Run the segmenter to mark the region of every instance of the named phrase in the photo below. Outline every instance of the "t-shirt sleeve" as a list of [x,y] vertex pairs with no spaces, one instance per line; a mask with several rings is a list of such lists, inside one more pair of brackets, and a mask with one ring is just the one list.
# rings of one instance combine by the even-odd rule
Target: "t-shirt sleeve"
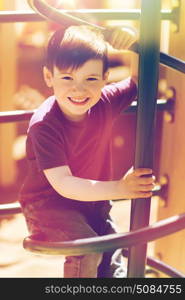
[[104,87],[102,91],[102,98],[111,105],[112,114],[114,118],[121,113],[121,111],[125,110],[136,98],[137,94],[137,86],[130,76],[129,78],[123,80],[115,83],[112,83]]
[[[32,152],[33,158],[31,159],[36,159],[37,166],[40,171],[46,169],[52,168],[68,164],[66,154],[65,155],[64,143],[61,136],[60,136],[52,129],[49,126],[45,125],[38,125],[36,124],[31,127],[28,133],[28,139],[27,139],[31,145],[29,146],[32,147],[33,153]],[[29,150],[31,149],[28,149],[28,158],[29,156]]]

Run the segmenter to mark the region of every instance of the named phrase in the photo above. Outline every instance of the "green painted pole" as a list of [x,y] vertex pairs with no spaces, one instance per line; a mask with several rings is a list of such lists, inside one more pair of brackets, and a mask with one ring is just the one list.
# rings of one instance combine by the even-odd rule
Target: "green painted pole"
[[[155,121],[156,103],[158,79],[160,32],[160,12],[161,0],[142,0],[140,28],[140,45],[139,68],[138,106],[137,117],[136,139],[135,162],[134,167],[137,168],[141,167],[144,168],[153,168],[153,153],[154,135]],[[133,246],[129,249],[128,266],[128,272],[127,277],[132,278],[145,277],[145,268],[146,260],[147,244]],[[131,207],[131,212],[130,231],[135,230],[149,225],[150,207],[151,199],[133,199]]]
[[[70,16],[85,19],[89,15],[100,21],[101,20],[136,20],[140,19],[140,15],[141,13],[139,9],[128,9],[130,10],[122,9],[80,9],[76,10],[60,10],[61,15],[59,23],[61,23],[63,19],[62,18],[62,13],[65,12],[69,17],[70,19]],[[36,22],[43,21],[44,17],[43,13],[42,15],[28,11],[20,10],[22,11],[0,11],[0,23],[3,22],[3,23],[8,22],[6,23],[13,22]],[[176,15],[175,15],[173,10],[161,10],[161,17],[163,20],[167,20],[172,21],[176,24]],[[54,16],[52,16],[53,21],[56,21]]]

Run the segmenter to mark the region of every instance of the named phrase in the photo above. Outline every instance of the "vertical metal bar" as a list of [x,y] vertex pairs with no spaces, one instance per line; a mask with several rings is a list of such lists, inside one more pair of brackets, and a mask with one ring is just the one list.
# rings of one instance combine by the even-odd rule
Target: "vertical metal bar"
[[[159,53],[160,27],[160,12],[161,0],[142,0],[140,31],[140,46],[139,69],[138,107],[137,118],[135,164],[135,168],[144,167],[149,168],[153,168],[153,150],[154,136],[155,118],[158,77]],[[128,269],[127,277],[144,277],[146,260],[147,244],[142,244],[129,248]],[[149,225],[150,205],[151,199],[132,199],[130,230],[133,230]]]

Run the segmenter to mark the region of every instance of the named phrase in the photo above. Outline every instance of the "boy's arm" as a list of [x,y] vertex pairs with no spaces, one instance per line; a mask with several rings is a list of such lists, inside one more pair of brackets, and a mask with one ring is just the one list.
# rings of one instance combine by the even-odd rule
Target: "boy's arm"
[[79,201],[92,201],[113,200],[120,199],[143,198],[147,198],[152,196],[151,192],[153,188],[154,184],[154,177],[151,176],[147,178],[142,177],[142,175],[152,175],[152,169],[144,169],[130,170],[121,180],[109,181],[100,181],[85,179],[73,176],[68,166],[62,166],[58,167],[44,170],[44,174],[53,188],[61,195],[67,198]]
[[[111,45],[114,49],[122,51],[123,50],[129,50],[129,49],[138,39],[138,33],[136,29],[135,28],[127,27],[107,27],[104,33],[105,40]],[[138,54],[132,51],[130,51],[131,59],[131,76],[134,82],[137,84],[138,76],[138,58],[139,58]],[[109,46],[108,48],[108,53],[109,51]]]
[[138,62],[139,58],[138,54],[134,52],[130,52],[131,58],[131,75],[132,79],[135,83],[137,86],[138,80]]

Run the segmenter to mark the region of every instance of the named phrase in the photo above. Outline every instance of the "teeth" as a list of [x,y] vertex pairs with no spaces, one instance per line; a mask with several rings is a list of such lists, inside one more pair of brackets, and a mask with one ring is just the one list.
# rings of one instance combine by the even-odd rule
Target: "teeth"
[[87,98],[81,99],[77,99],[69,97],[69,99],[75,102],[76,102],[80,103],[85,101],[86,99],[87,101]]

